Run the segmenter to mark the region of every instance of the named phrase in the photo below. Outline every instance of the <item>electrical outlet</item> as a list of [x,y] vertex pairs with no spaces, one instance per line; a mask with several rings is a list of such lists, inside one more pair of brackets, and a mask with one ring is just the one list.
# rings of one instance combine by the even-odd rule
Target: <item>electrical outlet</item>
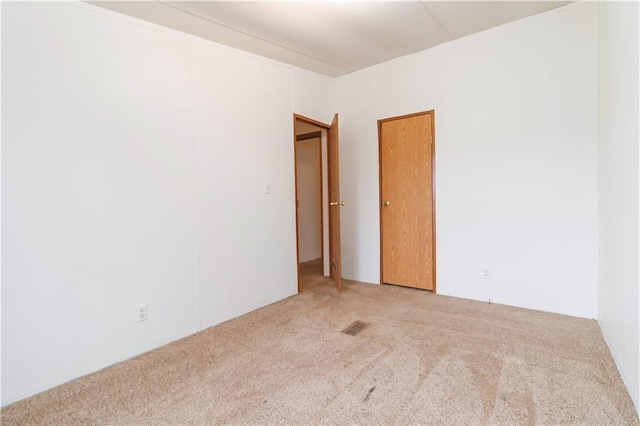
[[148,318],[148,306],[145,302],[145,304],[141,304],[137,306],[137,322],[146,321]]
[[271,184],[267,182],[264,186],[264,194],[271,194]]
[[488,268],[483,268],[481,271],[481,277],[484,279],[489,280],[490,278],[490,272]]

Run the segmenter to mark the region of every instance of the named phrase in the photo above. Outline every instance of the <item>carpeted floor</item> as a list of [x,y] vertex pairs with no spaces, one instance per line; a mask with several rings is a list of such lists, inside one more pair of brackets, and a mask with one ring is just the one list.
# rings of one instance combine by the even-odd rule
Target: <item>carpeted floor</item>
[[[9,406],[2,409],[2,424],[78,424],[99,423],[122,424],[451,424],[627,424],[640,425],[634,409],[595,321],[441,296],[413,289],[346,282],[344,291],[338,294],[327,279],[315,275],[315,268],[307,265],[302,271],[302,292],[298,295]],[[372,324],[355,337],[339,332],[358,319]]]

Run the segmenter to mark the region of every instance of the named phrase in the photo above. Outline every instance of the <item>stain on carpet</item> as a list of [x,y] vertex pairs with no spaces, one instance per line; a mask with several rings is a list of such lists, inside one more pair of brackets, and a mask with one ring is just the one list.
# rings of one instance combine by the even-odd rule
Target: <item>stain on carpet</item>
[[363,401],[364,402],[368,401],[370,396],[376,388],[376,386],[373,386],[368,392]]

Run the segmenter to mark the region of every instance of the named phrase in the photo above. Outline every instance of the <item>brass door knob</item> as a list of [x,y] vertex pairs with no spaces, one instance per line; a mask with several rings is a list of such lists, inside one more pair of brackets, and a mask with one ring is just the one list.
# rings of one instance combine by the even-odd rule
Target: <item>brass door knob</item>
[[330,202],[330,206],[345,206],[346,203],[343,201],[339,202]]
[[382,206],[389,206],[390,204],[391,203],[387,200],[385,200],[381,202]]

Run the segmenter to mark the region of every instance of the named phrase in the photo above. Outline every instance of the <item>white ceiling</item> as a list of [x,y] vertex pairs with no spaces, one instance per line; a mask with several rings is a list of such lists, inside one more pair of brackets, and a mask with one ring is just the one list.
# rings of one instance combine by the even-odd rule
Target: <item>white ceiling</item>
[[330,76],[337,76],[364,68],[474,33],[564,5],[567,1],[358,1],[307,1],[293,2],[271,1],[209,1],[205,2],[177,1],[89,1],[93,4],[246,51]]

